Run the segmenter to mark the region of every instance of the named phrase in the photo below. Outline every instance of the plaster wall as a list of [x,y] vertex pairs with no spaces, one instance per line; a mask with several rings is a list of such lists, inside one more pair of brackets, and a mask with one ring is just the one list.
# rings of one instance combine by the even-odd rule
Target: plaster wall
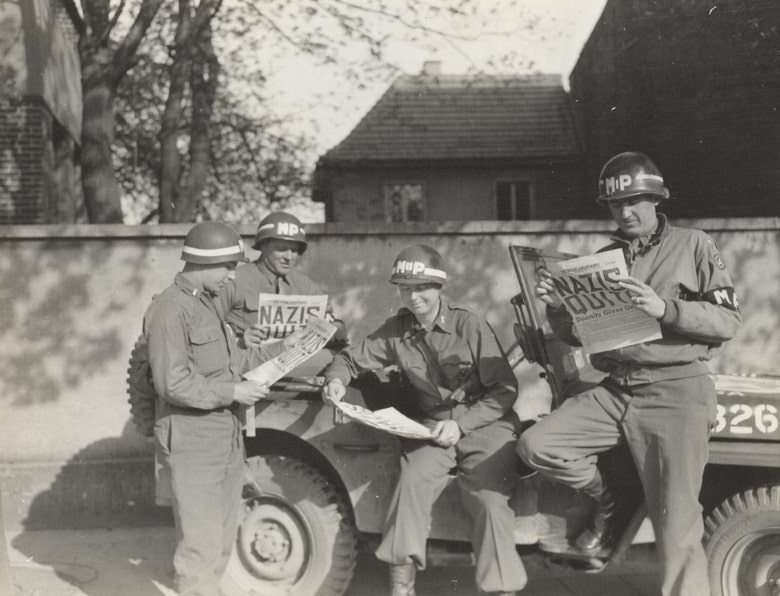
[[[140,227],[110,226],[9,226],[0,228],[0,270],[4,282],[0,288],[0,359],[0,481],[7,520],[24,520],[34,500],[50,490],[59,474],[78,469],[75,500],[85,512],[94,506],[88,488],[91,482],[99,499],[129,499],[120,487],[126,483],[129,492],[149,489],[151,446],[135,432],[130,418],[125,385],[128,356],[140,332],[143,313],[152,296],[166,287],[179,269],[180,243],[189,226],[172,225]],[[486,315],[506,348],[511,344],[514,314],[508,300],[519,291],[507,247],[515,244],[588,255],[605,243],[612,225],[596,221],[544,222],[486,222],[421,224],[413,226],[320,224],[308,226],[310,246],[300,266],[325,286],[354,340],[360,339],[397,310],[397,290],[386,281],[393,258],[405,245],[423,243],[434,245],[445,257],[451,280],[446,289],[452,300]],[[778,373],[780,362],[780,220],[768,218],[677,222],[708,230],[718,242],[738,290],[745,322],[738,336],[727,344],[712,366],[715,372]],[[535,365],[523,364],[517,371],[521,386],[518,408],[528,416],[546,409],[550,394]],[[248,226],[240,230],[249,241],[255,229]],[[115,476],[112,488],[102,484]],[[52,503],[63,503],[51,495]]]

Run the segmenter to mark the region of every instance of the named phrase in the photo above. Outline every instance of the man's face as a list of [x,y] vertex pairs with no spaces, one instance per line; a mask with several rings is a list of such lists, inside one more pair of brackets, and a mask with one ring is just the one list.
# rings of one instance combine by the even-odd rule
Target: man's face
[[261,250],[261,260],[265,262],[269,269],[277,275],[282,277],[288,274],[294,267],[300,255],[300,243],[294,241],[281,239],[268,239],[263,242]]
[[202,275],[203,289],[212,294],[217,294],[221,287],[230,280],[234,278],[236,263],[226,263],[222,264],[216,264],[203,270]]
[[438,312],[441,289],[442,285],[434,283],[414,284],[402,284],[398,284],[402,305],[414,313],[418,318],[435,316]]
[[657,198],[647,195],[640,195],[622,200],[610,201],[608,205],[612,216],[622,232],[632,238],[650,234],[656,223],[657,217],[656,212]]

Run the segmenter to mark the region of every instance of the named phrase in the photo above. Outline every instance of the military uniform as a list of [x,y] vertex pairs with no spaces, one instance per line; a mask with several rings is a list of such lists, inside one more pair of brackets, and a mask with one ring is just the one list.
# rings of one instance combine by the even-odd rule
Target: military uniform
[[[648,238],[630,238],[619,232],[604,250],[623,249],[631,276],[647,283],[665,303],[665,313],[659,321],[663,336],[658,340],[591,355],[592,365],[608,374],[600,386],[566,400],[560,407],[523,434],[518,445],[518,453],[530,465],[553,478],[575,488],[584,488],[596,474],[596,455],[622,443],[627,443],[638,469],[657,542],[662,572],[663,595],[704,596],[709,594],[706,561],[701,542],[703,533],[702,510],[698,500],[704,468],[708,458],[708,438],[716,414],[716,394],[706,364],[724,341],[734,336],[742,321],[731,280],[713,240],[705,232],[671,226],[660,213],[656,231]],[[555,333],[572,345],[579,345],[569,313],[548,307],[547,314]]]
[[219,310],[238,335],[243,335],[244,330],[256,324],[258,319],[258,298],[260,293],[296,295],[314,295],[325,294],[320,287],[304,273],[294,270],[284,276],[277,276],[262,259],[238,267],[235,274],[235,279],[225,285],[220,291],[215,301]]
[[181,595],[218,596],[218,584],[226,566],[236,536],[240,498],[244,475],[243,470],[244,453],[240,423],[233,402],[234,384],[240,380],[239,373],[276,355],[281,346],[245,351],[237,349],[231,333],[219,316],[209,294],[192,286],[182,274],[178,274],[173,284],[153,300],[144,318],[144,332],[148,340],[150,361],[154,385],[158,395],[155,435],[158,459],[170,475],[173,492],[173,507],[178,541],[174,559],[177,589]]
[[[337,378],[346,385],[362,371],[397,365],[404,371],[416,393],[420,421],[430,427],[440,420],[455,420],[463,435],[453,447],[444,448],[425,441],[402,441],[401,473],[387,516],[382,540],[376,552],[378,558],[393,565],[413,563],[421,570],[426,566],[426,543],[430,527],[433,504],[446,486],[450,471],[455,467],[464,504],[474,523],[473,546],[476,557],[476,582],[481,591],[511,591],[521,589],[526,583],[525,571],[514,545],[514,513],[507,502],[517,481],[517,461],[513,452],[515,436],[512,407],[516,397],[516,380],[490,326],[482,317],[450,303],[442,297],[439,314],[431,330],[426,332],[408,309],[402,309],[360,344],[341,352],[324,372],[327,382]],[[474,374],[477,382],[469,398],[459,403],[448,398],[467,374]]]

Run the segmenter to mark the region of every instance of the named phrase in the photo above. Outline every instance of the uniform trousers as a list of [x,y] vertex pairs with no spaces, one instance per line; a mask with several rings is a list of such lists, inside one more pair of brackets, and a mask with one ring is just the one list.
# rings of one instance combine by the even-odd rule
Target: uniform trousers
[[519,478],[517,468],[519,463],[514,452],[516,437],[512,423],[502,420],[476,430],[461,438],[454,447],[444,448],[425,441],[404,441],[400,477],[393,496],[386,521],[382,540],[376,552],[377,558],[391,564],[414,563],[419,570],[426,567],[426,542],[430,531],[433,505],[447,485],[450,471],[456,468],[462,502],[473,521],[472,544],[476,559],[476,584],[481,591],[512,591],[522,589],[528,580],[514,543],[514,514],[509,504],[509,498]]
[[243,464],[244,458],[243,442],[239,422],[231,412],[227,411],[195,415],[172,414],[158,420],[155,431],[160,461],[170,474],[173,494],[173,508],[177,537],[177,544],[174,555],[175,585],[178,594],[189,596],[218,596],[220,581],[228,562],[237,533],[238,515],[244,478]]
[[662,592],[664,596],[706,596],[710,595],[706,560],[702,544],[703,528],[702,509],[698,499],[708,455],[708,439],[716,412],[716,396],[713,383],[708,374],[633,386],[622,386],[609,379],[592,389],[564,401],[558,409],[522,434],[518,444],[518,453],[525,462],[545,475],[574,488],[584,488],[596,473],[597,454],[627,442],[638,472],[655,534],[662,575]]

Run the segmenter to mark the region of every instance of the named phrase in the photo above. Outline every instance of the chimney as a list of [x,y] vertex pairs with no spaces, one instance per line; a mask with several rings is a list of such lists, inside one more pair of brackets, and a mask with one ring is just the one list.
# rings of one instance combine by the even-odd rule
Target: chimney
[[441,75],[441,61],[424,61],[422,69],[422,75],[433,77]]

